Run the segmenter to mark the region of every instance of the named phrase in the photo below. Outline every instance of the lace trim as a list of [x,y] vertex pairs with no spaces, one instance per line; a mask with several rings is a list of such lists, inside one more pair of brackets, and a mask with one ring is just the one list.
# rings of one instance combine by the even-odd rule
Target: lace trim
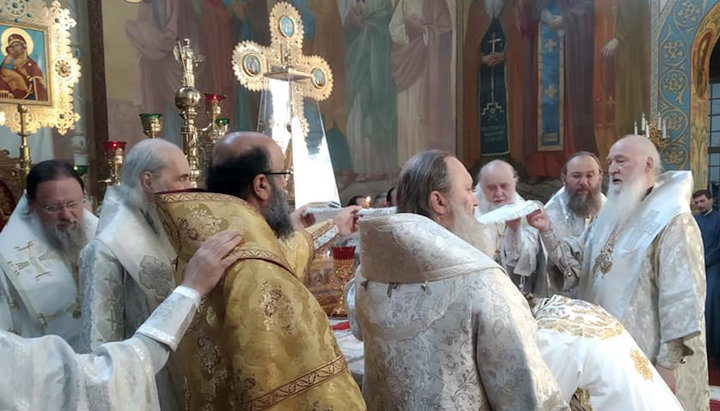
[[242,409],[247,410],[259,410],[271,407],[284,400],[300,395],[346,371],[348,367],[347,362],[342,354],[334,360],[304,374],[282,385],[259,397],[244,402],[240,404]]

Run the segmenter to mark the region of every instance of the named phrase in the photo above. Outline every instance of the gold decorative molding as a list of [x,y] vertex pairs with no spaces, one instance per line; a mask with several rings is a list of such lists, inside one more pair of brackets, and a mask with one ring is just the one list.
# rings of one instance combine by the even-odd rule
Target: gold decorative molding
[[[17,107],[19,103],[28,107],[25,117],[25,132],[34,133],[39,127],[55,127],[60,134],[65,134],[80,118],[73,105],[73,88],[78,82],[81,75],[81,67],[77,59],[73,56],[70,44],[70,29],[76,25],[68,9],[64,9],[57,0],[53,1],[46,7],[47,2],[40,0],[6,2],[6,7],[0,8],[0,38],[3,67],[0,68],[0,111],[4,113],[6,118],[5,126],[16,133],[21,131],[21,119]],[[13,44],[13,40],[25,43],[26,54],[10,60],[12,56],[8,48]],[[18,96],[25,87],[27,96]],[[32,55],[39,57],[36,62]]]

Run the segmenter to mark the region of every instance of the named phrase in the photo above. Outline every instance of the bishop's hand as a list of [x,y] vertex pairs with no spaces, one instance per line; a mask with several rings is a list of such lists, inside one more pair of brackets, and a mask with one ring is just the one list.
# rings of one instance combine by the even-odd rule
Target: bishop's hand
[[533,212],[527,216],[527,220],[529,225],[537,229],[541,232],[544,232],[548,230],[550,226],[549,218],[546,212],[542,209]]
[[240,245],[242,238],[239,232],[234,230],[228,230],[216,234],[206,240],[196,252],[187,264],[182,285],[186,286],[195,290],[202,296],[208,295],[224,275],[227,268],[237,261],[239,257],[239,250],[235,248]]
[[349,206],[341,209],[339,213],[335,216],[334,221],[338,229],[339,236],[347,236],[357,231],[358,229],[358,217],[357,212],[363,208],[359,206]]

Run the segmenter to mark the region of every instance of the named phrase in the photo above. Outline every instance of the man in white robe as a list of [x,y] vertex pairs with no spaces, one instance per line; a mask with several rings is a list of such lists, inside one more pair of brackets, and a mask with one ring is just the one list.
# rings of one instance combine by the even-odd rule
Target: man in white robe
[[0,328],[24,337],[38,337],[50,334],[58,335],[74,348],[79,347],[81,332],[81,306],[78,274],[78,254],[95,232],[97,218],[85,209],[84,187],[81,179],[69,164],[56,160],[47,160],[32,168],[27,178],[26,191],[0,236]]
[[619,319],[677,396],[685,410],[706,410],[709,406],[703,312],[705,292],[702,243],[700,232],[690,212],[689,203],[693,183],[691,173],[686,171],[662,172],[659,153],[649,140],[640,136],[628,136],[613,144],[608,159],[611,185],[607,202],[593,225],[580,237],[560,241],[545,213],[541,211],[529,216],[528,221],[539,230],[553,260],[564,275],[553,279],[555,288],[566,290],[577,285],[579,298],[598,304]]
[[241,241],[239,232],[225,231],[210,238],[202,245],[186,267],[184,280],[138,329],[133,337],[125,341],[102,344],[91,354],[76,354],[66,342],[56,336],[28,339],[0,330],[0,358],[4,358],[0,371],[0,409],[27,410],[126,410],[138,411],[159,409],[158,395],[155,389],[154,374],[162,368],[171,350],[175,350],[188,327],[199,305],[201,297],[207,295],[222,277],[226,269],[237,260],[239,253],[234,251]]
[[568,408],[551,373],[541,358],[535,338],[537,330],[527,303],[501,267],[477,249],[448,231],[452,230],[470,239],[478,237],[472,212],[476,202],[472,189],[472,179],[459,160],[447,153],[434,150],[420,153],[409,160],[401,172],[398,187],[398,214],[360,220],[362,264],[355,277],[356,313],[349,311],[355,335],[364,341],[365,374],[362,389],[369,410],[460,410],[499,409],[518,410],[533,409],[552,410]]
[[[560,238],[580,236],[594,220],[607,199],[601,192],[602,172],[600,162],[596,155],[589,152],[581,151],[571,155],[563,167],[561,174],[563,186],[545,205],[545,210],[556,234]],[[548,271],[549,275],[558,269],[552,262],[548,261]],[[574,289],[569,291],[568,295],[574,296]],[[552,293],[559,290],[551,290]]]
[[[122,185],[109,187],[105,197],[97,235],[81,252],[81,277],[83,281],[83,311],[84,330],[83,352],[94,350],[104,343],[130,338],[155,309],[171,292],[175,284],[174,272],[176,255],[165,233],[156,211],[152,196],[158,192],[190,188],[190,169],[184,154],[176,145],[161,139],[147,139],[136,144],[126,157],[122,171]],[[157,376],[158,388],[163,409],[176,409],[183,394],[181,389],[177,391],[172,387],[182,387],[182,380],[174,381],[171,375],[178,375],[169,370],[171,363]]]
[[[538,231],[519,219],[509,221],[481,225],[483,239],[480,249],[504,268],[512,280],[524,294],[532,293],[536,296],[548,296],[548,286],[545,273],[547,258]],[[478,206],[475,212],[477,218],[488,212],[496,209],[505,205],[514,204],[525,201],[516,193],[517,174],[511,165],[501,160],[493,160],[481,168],[475,194],[478,200]]]
[[545,205],[545,209],[556,233],[561,238],[579,236],[594,220],[607,199],[601,192],[602,172],[600,162],[596,155],[589,152],[580,151],[570,156],[563,168],[561,174],[562,188],[556,192]]

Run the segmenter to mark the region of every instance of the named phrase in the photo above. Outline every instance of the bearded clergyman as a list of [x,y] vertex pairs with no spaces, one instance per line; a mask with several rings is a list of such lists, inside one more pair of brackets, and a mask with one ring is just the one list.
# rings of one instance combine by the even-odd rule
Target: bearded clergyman
[[369,410],[434,410],[523,409],[560,410],[567,409],[555,379],[541,357],[535,338],[537,330],[528,304],[502,268],[474,246],[484,240],[472,213],[477,201],[473,194],[471,176],[458,159],[446,152],[432,150],[419,153],[408,160],[400,174],[398,185],[398,214],[361,220],[361,265],[355,276],[355,298],[348,297],[349,308],[356,301],[356,313],[349,309],[354,334],[364,341],[365,365],[363,391]]
[[59,335],[75,349],[79,348],[81,333],[81,306],[78,275],[78,254],[94,234],[98,219],[84,207],[86,203],[83,182],[71,165],[58,160],[47,160],[33,167],[27,177],[26,192],[15,209],[7,225],[0,234],[0,327],[24,337],[37,337],[50,334]]
[[[83,320],[85,324],[83,348],[85,352],[94,351],[103,343],[124,340],[133,336],[138,328],[170,293],[175,285],[175,253],[162,227],[152,197],[155,192],[186,189],[190,187],[190,171],[188,163],[181,149],[170,142],[160,139],[148,139],[140,142],[131,149],[124,162],[122,172],[122,185],[109,187],[104,199],[97,235],[81,253],[81,276],[83,283]],[[181,370],[171,373],[168,368],[176,365],[172,360],[157,376],[158,391],[162,408],[170,410],[178,408],[184,395],[183,391],[172,388],[182,386]]]
[[550,256],[562,273],[551,280],[557,289],[567,290],[577,285],[579,298],[600,305],[621,321],[687,410],[705,410],[709,405],[703,311],[706,288],[701,234],[689,208],[690,198],[693,182],[691,173],[687,171],[662,172],[660,156],[656,148],[646,137],[626,136],[612,146],[608,157],[610,185],[607,202],[591,227],[581,236],[560,241],[544,211],[538,211],[528,217],[528,222],[540,231]]
[[[607,199],[601,192],[602,172],[600,162],[596,155],[589,152],[582,151],[573,154],[566,162],[561,172],[561,179],[564,186],[545,204],[545,210],[551,222],[556,235],[561,238],[580,236],[594,220]],[[549,260],[548,265],[548,271],[557,270],[556,266]],[[573,294],[574,289],[568,292]]]
[[237,229],[243,237],[239,261],[231,268],[224,281],[211,295],[196,317],[180,347],[188,384],[189,409],[364,410],[365,404],[332,331],[328,318],[313,295],[303,284],[302,280],[318,249],[327,247],[335,237],[348,235],[357,230],[355,214],[361,207],[354,206],[341,209],[334,218],[300,230],[297,224],[298,210],[291,215],[285,190],[291,171],[286,169],[281,149],[270,137],[258,133],[232,132],[223,137],[214,147],[211,166],[207,174],[207,187],[212,193],[194,192],[158,194],[156,198],[166,231],[178,254],[179,260],[186,261],[205,238],[220,230]]

